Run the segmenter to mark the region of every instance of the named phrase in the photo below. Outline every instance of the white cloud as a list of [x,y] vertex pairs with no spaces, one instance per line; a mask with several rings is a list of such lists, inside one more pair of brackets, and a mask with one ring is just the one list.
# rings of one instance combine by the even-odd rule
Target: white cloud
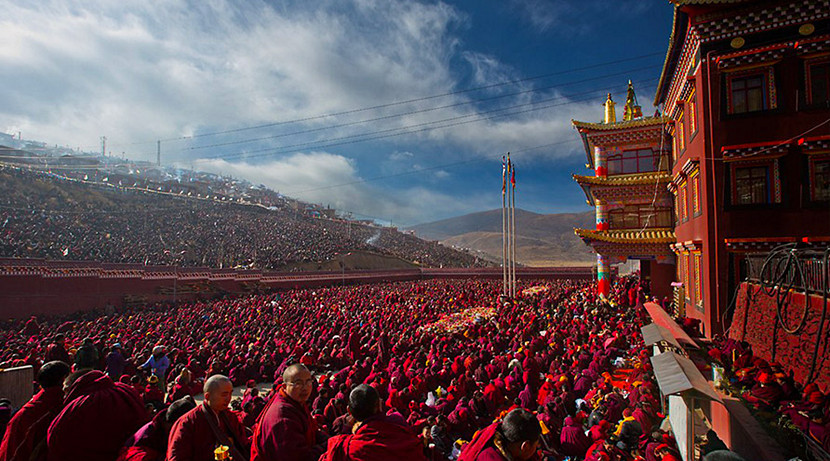
[[[60,143],[89,144],[103,134],[120,143],[188,135],[199,129],[243,126],[269,121],[301,118],[427,94],[452,86],[448,63],[456,42],[447,32],[458,13],[444,4],[431,6],[405,2],[360,2],[354,14],[339,14],[333,3],[312,10],[297,8],[278,10],[261,1],[238,3],[228,0],[205,2],[68,2],[53,0],[36,5],[7,4],[0,25],[4,37],[10,37],[14,45],[0,48],[0,81],[11,95],[0,108],[0,125],[13,126]],[[370,26],[358,22],[381,16],[388,19]]]
[[[133,158],[154,159],[155,140],[309,117],[448,92],[456,88],[458,75],[449,63],[455,55],[467,60],[475,84],[487,85],[521,77],[515,70],[501,64],[495,57],[462,48],[455,32],[468,18],[449,5],[385,0],[332,1],[277,7],[260,1],[236,2],[230,0],[149,2],[129,0],[123,2],[47,0],[39,4],[8,4],[0,26],[13,45],[0,48],[0,85],[9,90],[0,109],[0,126],[48,142],[96,149],[99,136],[106,135],[114,152],[126,151]],[[525,117],[466,124],[392,138],[404,143],[427,139],[449,140],[478,152],[489,148],[494,139],[504,146],[520,140],[549,144],[550,123],[561,123],[563,119],[529,114]],[[299,136],[280,138],[281,146],[419,125],[441,119],[471,116],[442,125],[474,120],[482,109],[469,105],[409,115]],[[303,125],[314,128],[467,101],[466,96],[455,95],[343,116],[309,120]],[[229,137],[234,140],[283,134],[305,128],[301,125],[240,132]],[[208,143],[199,140],[188,143],[174,142],[164,144],[164,157],[179,159],[193,154],[183,149]],[[504,100],[504,104],[528,103],[530,94]],[[252,144],[241,144],[222,151],[234,153],[254,148]],[[527,87],[515,84],[496,91],[521,91]],[[486,130],[484,139],[469,134]]]
[[512,0],[513,7],[517,9],[534,28],[542,32],[544,32],[556,25],[560,25],[562,16],[568,8],[567,4],[560,0]]
[[[312,203],[330,205],[336,209],[403,225],[410,225],[474,211],[495,206],[474,195],[461,199],[442,193],[434,188],[418,187],[398,189],[381,188],[360,177],[353,161],[343,156],[324,152],[297,153],[282,159],[258,164],[243,162],[230,162],[220,159],[205,159],[195,160],[198,169],[219,174],[245,178],[255,184],[263,184],[288,196]],[[449,174],[441,170],[436,174],[442,178],[447,178]]]
[[[450,4],[401,0],[239,1],[147,0],[36,0],[5,3],[0,25],[5,46],[0,47],[0,87],[5,89],[0,105],[0,127],[9,132],[23,131],[22,137],[97,151],[100,136],[108,136],[109,151],[136,159],[155,160],[156,139],[174,138],[304,118],[303,122],[222,135],[161,143],[164,163],[225,155],[226,160],[198,161],[197,168],[239,176],[307,200],[409,224],[477,209],[472,205],[492,206],[473,197],[458,199],[433,189],[382,189],[362,181],[359,162],[395,149],[395,153],[373,161],[383,175],[482,157],[495,158],[505,151],[578,140],[569,119],[597,120],[602,114],[601,97],[589,103],[564,104],[571,101],[564,97],[557,108],[472,123],[457,124],[487,116],[484,111],[559,95],[523,94],[484,104],[478,102],[437,110],[433,108],[529,89],[527,84],[514,84],[480,93],[463,93],[324,118],[317,116],[453,92],[467,75],[474,85],[484,86],[524,77],[495,57],[470,48],[458,39],[469,18]],[[333,139],[408,127],[415,132],[387,139],[394,146],[381,150],[366,142],[365,154],[351,158],[321,151],[331,148],[307,143]],[[571,155],[580,147],[572,142],[561,149],[530,151],[522,155]],[[192,148],[269,136],[283,137],[204,150]],[[322,131],[311,130],[385,116],[389,118]],[[420,130],[438,119],[455,119],[438,125],[459,125],[433,130]],[[437,187],[447,172],[438,170],[427,183]],[[273,149],[276,153],[251,154],[259,149]],[[357,182],[333,189],[326,186]],[[273,161],[277,153],[288,157]]]

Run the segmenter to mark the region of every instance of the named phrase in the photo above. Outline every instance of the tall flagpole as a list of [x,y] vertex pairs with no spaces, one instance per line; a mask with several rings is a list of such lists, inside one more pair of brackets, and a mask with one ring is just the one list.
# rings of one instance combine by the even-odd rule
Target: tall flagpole
[[511,261],[512,283],[511,295],[514,299],[516,296],[516,236],[515,213],[515,165],[513,165],[511,172],[511,222],[512,220],[511,229],[512,227],[511,236],[512,240],[511,251]]
[[507,266],[507,244],[506,223],[507,219],[506,204],[506,186],[507,176],[505,159],[503,155],[502,172],[502,238],[503,242],[502,251],[503,260],[502,258],[503,276],[503,290],[502,294],[506,296],[508,289]]

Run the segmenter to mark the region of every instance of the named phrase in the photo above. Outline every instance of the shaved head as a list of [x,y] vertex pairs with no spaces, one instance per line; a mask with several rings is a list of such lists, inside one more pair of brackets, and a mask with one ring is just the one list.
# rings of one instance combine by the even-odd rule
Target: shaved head
[[314,380],[309,370],[303,364],[295,364],[288,367],[284,372],[282,376],[286,394],[294,400],[301,403],[305,403],[309,398],[313,389]]
[[213,375],[205,381],[203,388],[203,392],[206,394],[214,392],[224,386],[231,385],[232,388],[232,383],[230,379],[223,375]]
[[205,402],[214,412],[218,413],[227,409],[232,397],[233,391],[233,385],[231,381],[228,377],[221,375],[213,375],[205,381],[203,389]]
[[292,381],[297,375],[311,374],[307,367],[300,363],[296,363],[286,368],[282,375],[283,381],[286,382]]

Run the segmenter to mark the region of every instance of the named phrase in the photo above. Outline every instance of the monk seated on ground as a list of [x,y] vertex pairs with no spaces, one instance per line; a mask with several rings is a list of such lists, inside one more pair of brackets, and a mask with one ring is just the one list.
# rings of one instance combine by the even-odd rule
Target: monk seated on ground
[[214,456],[214,449],[220,445],[229,447],[232,459],[246,461],[250,448],[250,437],[246,429],[241,423],[237,414],[228,408],[232,396],[233,388],[231,381],[224,375],[213,375],[204,384],[204,402],[187,412],[176,421],[170,432],[167,449],[167,461],[195,461],[208,460]]
[[771,374],[766,372],[760,372],[757,377],[758,383],[747,393],[743,395],[745,399],[759,409],[773,409],[777,408],[784,394],[780,385],[776,382]]
[[324,436],[319,433],[316,422],[311,416],[307,403],[312,393],[313,379],[308,369],[303,364],[292,364],[283,371],[283,384],[277,391],[261,414],[254,433],[251,461],[283,460],[288,461],[316,461],[324,451]]
[[192,397],[188,396],[174,402],[164,411],[158,412],[151,421],[140,428],[124,445],[117,461],[163,461],[166,456],[170,432],[176,421],[186,413],[197,406]]
[[138,395],[127,385],[113,382],[108,376],[97,370],[80,370],[68,376],[65,382],[65,406],[49,427],[47,438],[48,460],[53,461],[73,461],[77,460],[110,461],[116,458],[125,441],[148,420],[148,415]]
[[495,422],[477,434],[470,443],[466,445],[459,457],[458,461],[504,461],[511,460],[524,461],[538,459],[537,451],[539,446],[541,431],[541,426],[535,416],[526,410],[520,408],[509,412],[501,422]]
[[351,435],[341,435],[333,437],[328,441],[328,450],[321,459],[325,461],[365,461],[396,459],[402,461],[425,461],[422,444],[400,415],[388,416],[381,411],[380,397],[374,388],[362,383],[350,392],[348,410],[357,422]]
[[43,446],[49,425],[62,409],[63,405],[64,393],[62,387],[64,380],[70,373],[70,365],[60,361],[51,361],[42,366],[37,375],[37,381],[42,389],[11,418],[0,446],[0,460],[9,461],[36,459],[41,458]]

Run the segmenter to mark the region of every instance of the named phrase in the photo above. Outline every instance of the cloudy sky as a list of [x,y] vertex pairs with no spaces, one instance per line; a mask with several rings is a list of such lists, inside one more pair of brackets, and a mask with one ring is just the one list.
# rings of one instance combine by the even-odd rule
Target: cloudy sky
[[606,91],[623,101],[627,80],[633,80],[645,112],[649,112],[670,32],[672,11],[669,2],[633,0],[464,0],[446,2],[403,0],[192,0],[85,0],[0,0],[0,85],[4,89],[0,106],[0,131],[89,151],[100,150],[100,136],[107,136],[109,152],[139,160],[156,160],[156,140],[161,140],[163,162],[240,177],[302,199],[403,226],[500,207],[501,156],[509,150],[517,165],[517,206],[542,213],[588,210],[581,192],[569,175],[585,172],[585,155],[569,120],[599,121]]

